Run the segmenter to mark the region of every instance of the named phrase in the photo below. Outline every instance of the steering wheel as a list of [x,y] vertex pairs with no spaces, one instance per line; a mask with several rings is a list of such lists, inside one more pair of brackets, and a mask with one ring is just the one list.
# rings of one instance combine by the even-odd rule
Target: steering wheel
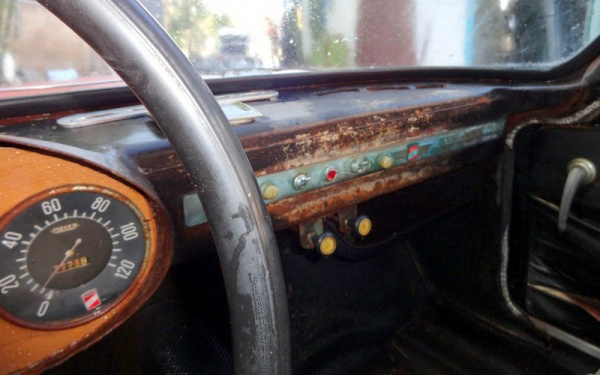
[[177,152],[187,171],[205,209],[219,256],[226,287],[232,327],[234,370],[236,374],[290,374],[289,320],[285,287],[279,254],[272,226],[251,167],[243,149],[224,114],[206,84],[171,38],[136,0],[38,0],[78,34],[118,73],[149,111]]

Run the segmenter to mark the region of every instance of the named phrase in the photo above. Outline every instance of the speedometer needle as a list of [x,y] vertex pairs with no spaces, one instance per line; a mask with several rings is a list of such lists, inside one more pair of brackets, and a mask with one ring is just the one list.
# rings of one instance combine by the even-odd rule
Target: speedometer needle
[[65,252],[65,256],[61,262],[56,266],[53,272],[47,280],[41,289],[45,288],[57,273],[58,271],[67,260],[70,257],[74,255],[75,249],[82,241],[79,237],[70,249]]

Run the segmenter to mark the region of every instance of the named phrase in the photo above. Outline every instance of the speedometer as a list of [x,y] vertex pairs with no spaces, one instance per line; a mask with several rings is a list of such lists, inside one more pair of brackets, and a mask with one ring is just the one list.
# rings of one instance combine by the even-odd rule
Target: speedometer
[[0,314],[19,324],[44,329],[63,328],[89,320],[102,314],[124,296],[136,277],[145,266],[149,245],[148,229],[139,211],[132,202],[114,191],[88,186],[76,186],[55,190],[41,194],[22,207],[16,207],[0,224]]

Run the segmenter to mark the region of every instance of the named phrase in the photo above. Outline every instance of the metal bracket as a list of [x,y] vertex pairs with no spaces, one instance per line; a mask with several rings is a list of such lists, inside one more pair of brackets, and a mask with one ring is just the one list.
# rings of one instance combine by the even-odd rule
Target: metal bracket
[[303,223],[299,225],[299,233],[300,243],[303,248],[308,249],[314,249],[315,247],[314,243],[310,240],[312,236],[320,236],[324,232],[323,225],[323,221],[320,217],[319,219],[314,220]]
[[353,205],[344,208],[340,210],[336,213],[338,224],[339,231],[344,234],[349,234],[353,232],[353,228],[348,225],[348,220],[357,218],[357,206]]

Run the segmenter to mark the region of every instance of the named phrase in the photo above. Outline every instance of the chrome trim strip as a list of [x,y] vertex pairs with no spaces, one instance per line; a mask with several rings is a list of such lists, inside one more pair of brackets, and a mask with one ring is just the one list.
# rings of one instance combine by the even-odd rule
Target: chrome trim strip
[[83,113],[68,116],[57,119],[57,124],[64,128],[76,128],[107,123],[109,122],[149,115],[149,113],[143,105],[135,105],[137,106],[132,106],[106,110]]
[[[221,106],[231,125],[237,125],[251,122],[257,118],[262,117],[262,114],[254,108],[244,103],[247,102],[269,100],[276,100],[279,94],[277,91],[254,91],[216,96],[217,101]],[[57,119],[57,124],[64,128],[75,128],[96,125],[143,116],[150,116],[144,105],[131,106],[99,111],[75,114]]]
[[579,350],[593,357],[600,359],[600,348],[562,330],[531,316],[527,317],[531,321],[535,328],[558,340]]
[[264,91],[255,91],[236,93],[219,95],[215,96],[219,104],[231,104],[239,102],[245,103],[255,101],[274,101],[278,98],[279,92],[272,90],[268,90]]
[[501,265],[500,280],[502,296],[508,308],[514,316],[518,317],[522,317],[524,313],[519,307],[515,305],[510,296],[507,273],[508,269],[509,247],[508,241],[509,231],[508,226],[504,232],[502,238],[501,245],[502,249],[501,256]]

